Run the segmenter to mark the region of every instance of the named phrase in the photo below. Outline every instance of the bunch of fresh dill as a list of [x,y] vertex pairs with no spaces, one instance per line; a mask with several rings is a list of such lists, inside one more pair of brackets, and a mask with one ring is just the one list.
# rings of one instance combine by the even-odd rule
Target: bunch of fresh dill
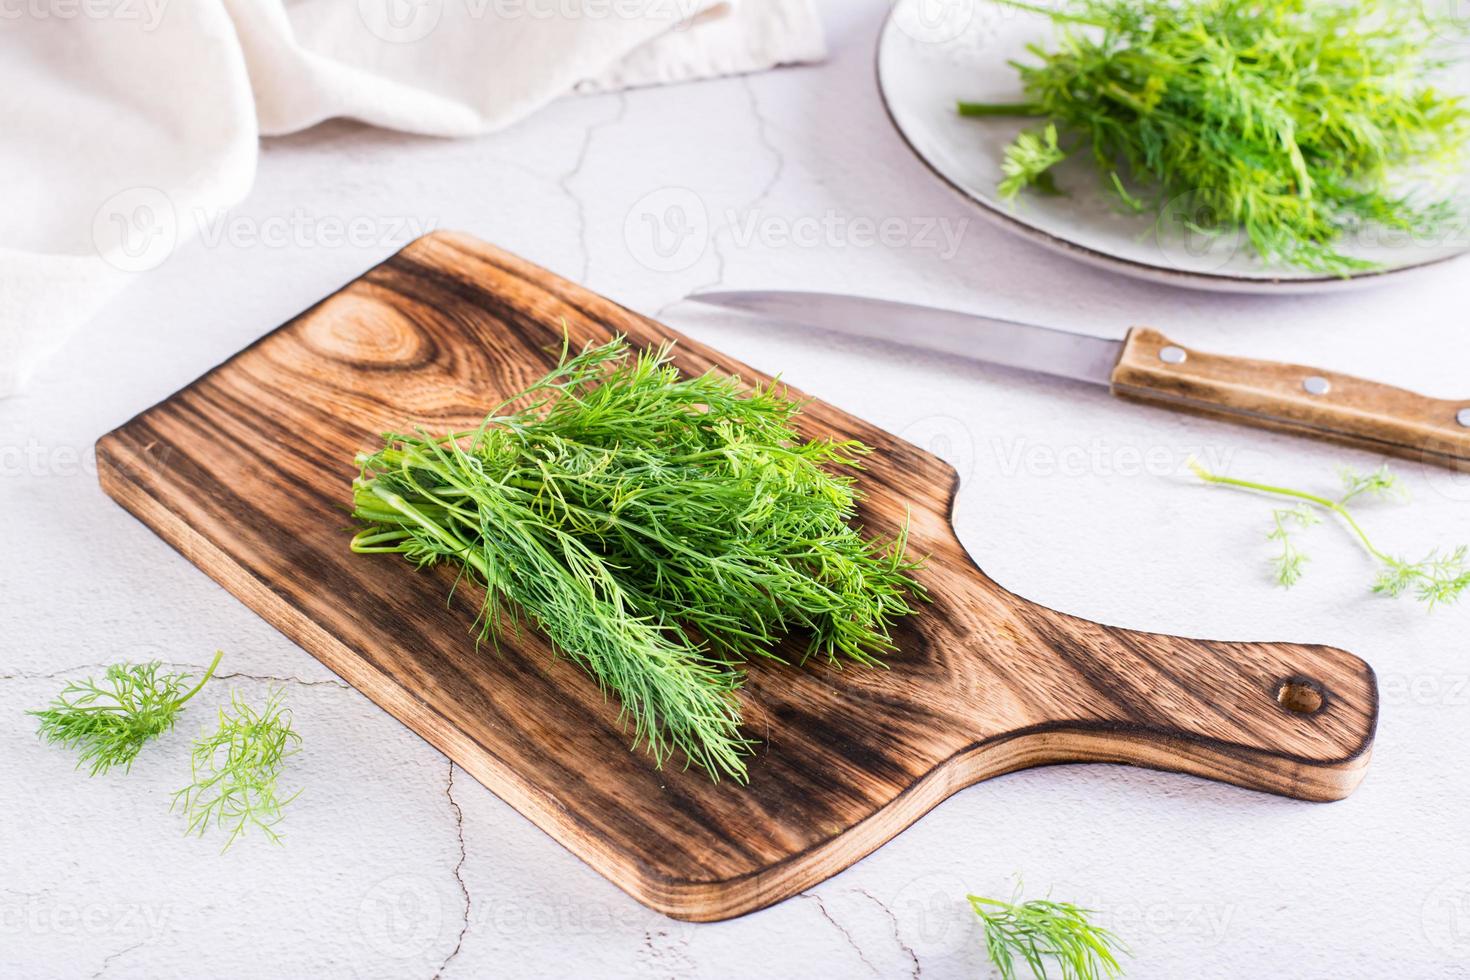
[[1439,38],[1420,5],[1384,0],[1065,0],[1054,10],[1015,0],[997,2],[1048,16],[1062,28],[1055,51],[1030,46],[1040,64],[1016,63],[1027,99],[1021,104],[960,103],[960,113],[975,116],[1022,115],[1046,117],[1050,126],[1022,134],[1007,151],[1001,193],[1011,198],[1027,186],[1056,193],[1050,169],[1075,151],[1091,154],[1107,185],[1132,209],[1188,199],[1180,215],[1196,233],[1243,232],[1263,260],[1342,276],[1372,264],[1340,251],[1342,237],[1369,225],[1409,234],[1432,234],[1455,213],[1447,201],[1422,201],[1399,188],[1403,179],[1459,170],[1470,120],[1464,99],[1438,91],[1432,80],[1454,62],[1440,53]]
[[671,364],[668,347],[636,354],[620,339],[568,356],[547,376],[494,410],[476,431],[441,436],[388,434],[380,451],[360,456],[354,491],[355,516],[365,524],[351,544],[360,553],[397,553],[420,565],[449,560],[485,588],[481,626],[488,637],[526,615],[565,654],[619,699],[637,745],[645,743],[660,765],[675,748],[712,775],[744,780],[750,743],[740,734],[740,662],[754,655],[774,656],[774,646],[790,631],[806,632],[812,653],[869,664],[890,647],[889,623],[910,611],[909,598],[922,596],[903,539],[869,542],[852,525],[858,495],[852,479],[832,471],[854,469],[866,447],[854,442],[799,439],[792,426],[800,407],[772,386],[747,389],[736,378],[713,373],[686,378]]

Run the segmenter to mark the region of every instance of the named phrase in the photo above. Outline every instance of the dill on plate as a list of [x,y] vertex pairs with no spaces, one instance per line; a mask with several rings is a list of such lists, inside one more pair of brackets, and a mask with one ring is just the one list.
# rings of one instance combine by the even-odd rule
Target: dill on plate
[[1375,266],[1343,250],[1344,239],[1368,227],[1410,236],[1433,236],[1444,229],[1457,210],[1453,201],[1432,190],[1432,181],[1462,170],[1470,115],[1463,97],[1435,86],[1455,63],[1449,46],[1419,4],[1384,0],[1063,0],[1054,9],[1011,0],[996,2],[1049,17],[1060,29],[1053,51],[1030,45],[1035,62],[1013,62],[1026,95],[1020,103],[959,103],[963,116],[1042,116],[1047,127],[1023,133],[1006,151],[1000,193],[1011,199],[1028,187],[1056,194],[1052,168],[1065,157],[1082,152],[1094,159],[1106,187],[1130,210],[1154,207],[1183,220],[1192,231],[1211,234],[1243,232],[1263,261],[1343,276]]

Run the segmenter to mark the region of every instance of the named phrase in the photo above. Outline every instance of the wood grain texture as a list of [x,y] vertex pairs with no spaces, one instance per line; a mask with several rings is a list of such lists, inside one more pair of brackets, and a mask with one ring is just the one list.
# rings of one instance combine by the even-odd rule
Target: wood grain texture
[[[1129,335],[1112,378],[1112,392],[1126,398],[1297,435],[1304,435],[1375,452],[1470,472],[1470,427],[1457,421],[1460,411],[1470,409],[1470,398],[1460,401],[1434,399],[1388,385],[1308,367],[1186,350],[1151,328],[1135,328]],[[1183,363],[1166,363],[1159,355],[1167,346],[1186,351]],[[1321,394],[1310,393],[1303,384],[1309,379],[1322,379],[1329,389]]]
[[563,321],[576,345],[623,331],[639,346],[676,338],[678,365],[693,372],[714,366],[752,380],[767,377],[509,254],[464,236],[438,232],[404,251],[98,442],[99,469],[106,490],[229,590],[632,896],[670,915],[695,920],[726,919],[782,900],[845,868],[965,785],[1012,770],[1062,761],[1122,762],[1189,773],[1310,800],[1337,800],[1355,788],[1367,765],[1378,711],[1372,669],[1348,653],[1321,646],[1200,641],[1132,632],[1073,618],[1018,598],[983,576],[957,541],[949,517],[958,477],[938,459],[828,405],[813,402],[801,421],[805,434],[854,436],[877,448],[863,477],[865,524],[887,534],[911,511],[913,549],[931,556],[921,577],[935,601],[899,625],[889,670],[753,663],[741,697],[749,732],[762,741],[745,788],[672,765],[661,771],[628,747],[615,704],[606,703],[590,680],[529,631],[494,650],[474,643],[475,596],[444,602],[453,571],[417,572],[400,558],[350,555],[346,516],[355,452],[375,445],[380,431],[416,424],[435,430],[465,427],[554,364]]

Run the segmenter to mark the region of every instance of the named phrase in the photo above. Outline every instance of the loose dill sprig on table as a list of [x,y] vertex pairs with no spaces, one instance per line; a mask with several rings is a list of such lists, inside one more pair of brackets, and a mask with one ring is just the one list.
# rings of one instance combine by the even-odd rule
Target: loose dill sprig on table
[[121,765],[126,773],[145,743],[172,729],[185,704],[210,680],[223,655],[219,651],[197,683],[185,690],[191,676],[186,673],[160,674],[161,662],[138,664],[117,664],[107,667],[102,684],[90,678],[68,683],[48,708],[27,712],[40,719],[39,736],[48,743],[81,749],[76,767],[89,766],[92,777]]
[[1117,954],[1127,954],[1127,949],[1114,933],[1090,923],[1089,918],[1094,912],[1069,903],[1038,899],[1020,902],[1020,886],[1009,901],[967,895],[973,911],[983,922],[988,956],[1004,980],[1016,980],[1018,963],[1025,964],[1035,978],[1046,979],[1050,967],[1059,968],[1062,980],[1092,980],[1121,977],[1123,973]]
[[1436,549],[1419,561],[1410,561],[1382,551],[1374,544],[1347,505],[1361,497],[1406,501],[1408,495],[1400,480],[1385,466],[1365,475],[1344,468],[1340,473],[1342,492],[1335,498],[1296,489],[1218,475],[1191,460],[1192,471],[1205,482],[1296,501],[1291,507],[1275,510],[1268,539],[1279,544],[1282,550],[1271,559],[1278,583],[1289,589],[1300,580],[1307,557],[1295,543],[1295,532],[1319,523],[1322,512],[1336,515],[1380,568],[1371,591],[1394,598],[1411,591],[1432,610],[1437,604],[1454,602],[1470,589],[1470,554],[1465,546],[1446,550]]
[[354,484],[354,515],[365,524],[351,542],[354,552],[399,554],[421,566],[448,560],[483,588],[482,638],[500,634],[524,616],[619,701],[636,745],[646,746],[660,766],[675,749],[717,779],[723,774],[744,781],[751,743],[741,735],[736,691],[744,678],[738,664],[752,656],[775,656],[774,646],[792,630],[809,635],[808,655],[873,665],[891,646],[889,627],[923,592],[905,555],[905,537],[869,542],[852,524],[859,495],[850,473],[868,449],[855,441],[801,440],[792,426],[800,408],[773,385],[745,388],[738,379],[713,372],[686,379],[670,362],[669,347],[636,354],[619,338],[568,356],[548,375],[492,412],[476,431],[441,436],[388,434],[383,449],[358,457],[361,474]]
[[[1262,260],[1340,276],[1373,266],[1338,249],[1344,236],[1368,224],[1408,234],[1431,234],[1453,217],[1455,206],[1394,189],[1402,178],[1454,173],[1463,163],[1470,111],[1462,97],[1437,90],[1432,81],[1453,63],[1421,5],[1381,0],[1065,0],[1054,10],[1015,0],[995,1],[1051,18],[1060,28],[1055,50],[1028,47],[1039,63],[1014,62],[1026,96],[1020,103],[959,103],[964,116],[1038,116],[1062,130],[1063,146],[1047,153],[1048,131],[1024,132],[1006,152],[1000,193],[1012,198],[1028,185],[1054,193],[1050,169],[1068,154],[1085,151],[1093,158],[1105,182],[1128,208],[1143,209],[1142,195],[1160,207],[1189,194],[1179,216],[1194,232],[1225,233],[1243,229]],[[1130,193],[1129,182],[1149,189]]]
[[230,707],[220,709],[218,727],[213,733],[202,733],[194,744],[191,759],[192,783],[175,793],[171,809],[180,809],[188,821],[186,832],[202,836],[211,825],[229,833],[221,851],[226,850],[251,827],[259,828],[273,843],[282,842],[276,828],[284,809],[301,791],[282,796],[276,787],[287,760],[301,750],[301,736],[292,729],[292,714],[284,704],[284,691],[271,690],[263,706],[257,710],[233,691]]

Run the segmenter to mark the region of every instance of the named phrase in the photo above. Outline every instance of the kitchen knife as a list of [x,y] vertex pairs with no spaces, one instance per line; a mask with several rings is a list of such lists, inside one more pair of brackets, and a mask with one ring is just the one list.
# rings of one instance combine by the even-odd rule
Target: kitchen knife
[[1390,386],[1314,368],[1207,353],[1184,347],[1151,328],[1135,326],[1123,339],[1109,339],[956,311],[863,297],[800,291],[729,291],[695,293],[690,301],[856,336],[865,337],[1105,386],[1116,396],[1186,412],[1335,442],[1470,472],[1470,398],[1457,401],[1434,399]]

